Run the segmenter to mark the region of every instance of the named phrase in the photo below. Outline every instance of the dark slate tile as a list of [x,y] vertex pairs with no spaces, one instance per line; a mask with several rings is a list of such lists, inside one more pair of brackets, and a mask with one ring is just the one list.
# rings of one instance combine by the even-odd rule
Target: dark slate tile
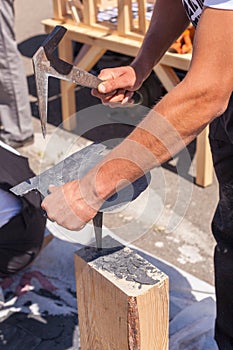
[[[15,350],[27,349],[28,350],[50,350],[54,349],[59,350],[79,350],[79,334],[78,319],[77,315],[58,315],[54,316],[50,315],[40,316],[34,316],[22,313],[18,313],[10,316],[10,317],[0,324],[0,349]],[[4,342],[6,342],[7,347],[1,346]]]
[[32,350],[36,350],[38,345],[41,343],[41,339],[31,333],[29,333],[20,328],[15,325],[8,324],[6,321],[0,323],[0,349],[3,350],[18,350],[23,349]]

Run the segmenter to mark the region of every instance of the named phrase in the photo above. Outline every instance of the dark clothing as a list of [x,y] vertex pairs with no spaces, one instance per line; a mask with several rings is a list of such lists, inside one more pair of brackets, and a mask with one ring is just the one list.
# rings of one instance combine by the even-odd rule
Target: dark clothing
[[212,231],[217,243],[215,250],[214,264],[215,266],[215,279],[217,306],[216,333],[216,339],[220,350],[233,350],[233,96],[232,94],[228,108],[224,114],[212,122],[210,126],[210,142],[215,170],[219,185],[219,202],[212,223]]
[[183,4],[184,7],[187,14],[187,15],[194,26],[195,27],[196,27],[200,18],[203,8],[203,6],[204,0],[182,0]]
[[[233,94],[227,109],[223,115],[212,122],[210,126],[210,142],[215,171],[219,184],[219,201],[212,223],[212,231],[217,243],[215,250],[214,264],[215,266],[215,280],[217,307],[217,313],[215,333],[215,338],[220,350],[233,350]],[[182,0],[188,17],[194,26],[196,27],[202,13],[204,0]]]
[[[23,206],[21,212],[10,220],[9,222],[0,228],[0,277],[3,277],[19,271],[33,261],[39,252],[43,241],[46,221],[40,206],[41,202],[41,197],[39,193],[33,191],[21,198]],[[9,190],[8,189],[24,180],[34,176],[34,174],[29,167],[27,159],[21,156],[19,156],[1,147],[0,148],[0,160],[1,164],[0,169],[0,187],[5,190]]]
[[15,141],[22,141],[30,137],[34,132],[33,128],[30,105],[28,95],[28,87],[22,59],[19,51],[17,47],[14,30],[15,23],[14,6],[14,0],[0,0],[0,93],[0,121],[1,127],[0,134],[1,138],[4,142]]

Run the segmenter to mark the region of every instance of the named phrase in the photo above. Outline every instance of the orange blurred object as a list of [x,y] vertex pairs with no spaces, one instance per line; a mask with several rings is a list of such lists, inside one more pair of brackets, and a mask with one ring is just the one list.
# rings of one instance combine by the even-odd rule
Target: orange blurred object
[[181,54],[190,53],[192,52],[193,43],[194,33],[195,30],[193,26],[191,24],[182,34],[171,46],[168,51],[173,53],[177,53]]

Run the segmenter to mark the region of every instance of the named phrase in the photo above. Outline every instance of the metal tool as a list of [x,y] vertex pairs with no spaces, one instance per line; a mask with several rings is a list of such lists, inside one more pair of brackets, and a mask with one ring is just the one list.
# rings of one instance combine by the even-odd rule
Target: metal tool
[[41,127],[44,138],[46,134],[47,112],[48,88],[48,79],[50,76],[69,81],[80,85],[86,87],[93,88],[97,88],[101,80],[95,76],[68,63],[58,58],[55,54],[55,50],[66,32],[65,28],[61,26],[56,26],[39,48],[34,55],[32,59],[34,68],[35,78],[37,91],[39,112],[40,113]]
[[[50,76],[75,83],[84,87],[93,88],[97,88],[102,81],[94,75],[89,73],[58,58],[55,53],[55,50],[65,34],[67,29],[62,26],[56,26],[39,48],[34,55],[32,59],[34,68],[35,78],[37,91],[39,112],[40,116],[42,132],[44,137],[46,136],[47,111],[48,89],[48,79]],[[142,96],[140,93],[136,92],[133,97],[134,101],[133,106],[142,103]]]
[[[39,191],[44,197],[48,195],[48,191],[49,185],[59,186],[76,179],[81,179],[86,173],[106,156],[109,151],[105,145],[94,143],[72,154],[54,166],[46,170],[39,175],[24,181],[10,189],[16,196],[22,196],[33,190]],[[93,219],[93,221],[96,239],[96,245],[98,249],[102,249],[102,229],[103,213],[116,209],[138,197],[140,193],[146,189],[150,182],[150,173],[147,174],[138,179],[131,185],[129,185],[105,201],[97,214]]]
[[[97,77],[66,62],[58,58],[55,53],[55,50],[65,34],[67,30],[61,26],[56,26],[36,52],[32,58],[34,69],[38,100],[38,104],[41,123],[42,135],[46,136],[47,113],[48,91],[48,78],[53,77],[69,81],[82,86],[92,88],[97,88],[102,81]],[[91,168],[87,165],[91,163],[92,167],[103,158],[98,156],[102,151],[95,149],[101,145],[91,146],[93,147],[82,150],[67,158],[50,169],[44,172],[38,176],[34,177],[11,189],[16,195],[22,195],[36,188],[45,197],[48,193],[48,186],[51,184],[58,186],[75,179],[79,179]],[[96,216],[93,220],[96,238],[97,249],[102,247],[102,224],[103,216],[102,212],[98,212]],[[132,188],[128,192],[124,190],[117,200],[119,204],[130,201],[129,192],[132,196]],[[106,201],[101,210],[114,206],[114,201],[111,196],[110,202]],[[141,104],[141,95],[137,94],[134,104]],[[145,179],[147,184],[147,178],[143,179],[143,187],[145,187]],[[85,156],[85,162],[82,161]]]
[[94,230],[95,232],[96,245],[97,249],[102,249],[102,234],[103,216],[103,212],[101,212],[99,211],[93,219]]

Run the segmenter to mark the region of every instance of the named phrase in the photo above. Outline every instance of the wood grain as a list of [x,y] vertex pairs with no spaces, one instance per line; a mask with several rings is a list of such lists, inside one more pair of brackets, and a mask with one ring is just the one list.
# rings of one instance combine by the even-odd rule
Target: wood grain
[[75,253],[75,264],[80,335],[81,349],[84,350],[155,350],[168,350],[168,325],[169,321],[168,312],[168,277],[136,253],[126,247],[122,247],[118,250],[104,249],[100,252],[93,247],[87,247]]

